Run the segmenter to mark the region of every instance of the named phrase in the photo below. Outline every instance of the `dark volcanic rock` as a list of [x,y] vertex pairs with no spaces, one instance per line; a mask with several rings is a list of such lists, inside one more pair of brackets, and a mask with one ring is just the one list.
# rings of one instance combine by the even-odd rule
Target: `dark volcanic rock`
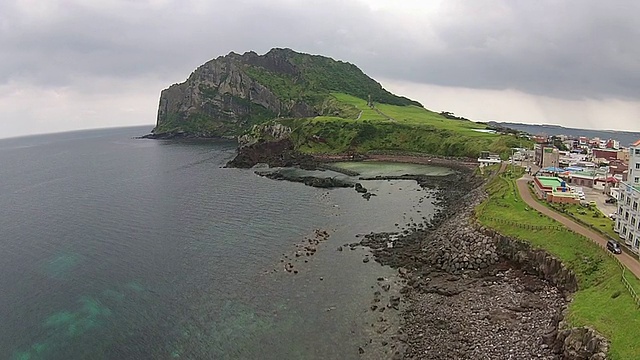
[[271,172],[255,172],[259,175],[275,180],[284,180],[288,181],[304,183],[305,185],[320,188],[346,188],[353,187],[353,184],[347,181],[342,180],[334,178],[326,178],[307,176],[300,176],[294,175],[286,172],[276,171]]
[[360,244],[371,248],[376,261],[397,268],[407,285],[400,291],[408,305],[403,313],[403,344],[407,347],[401,358],[413,359],[604,359],[608,346],[607,341],[589,329],[570,329],[567,324],[560,324],[567,304],[567,295],[576,289],[576,278],[559,261],[543,251],[533,249],[526,244],[478,227],[474,221],[474,209],[486,196],[478,182],[463,171],[440,179],[417,176],[401,176],[396,179],[415,179],[422,187],[436,190],[436,202],[443,209],[424,227],[414,227],[395,233],[367,234]]
[[259,163],[265,163],[272,167],[289,167],[298,166],[304,169],[308,169],[312,170],[318,167],[317,161],[311,156],[296,151],[293,144],[289,138],[286,138],[281,140],[268,142],[264,141],[239,148],[236,157],[227,163],[226,167],[245,168],[250,168]]

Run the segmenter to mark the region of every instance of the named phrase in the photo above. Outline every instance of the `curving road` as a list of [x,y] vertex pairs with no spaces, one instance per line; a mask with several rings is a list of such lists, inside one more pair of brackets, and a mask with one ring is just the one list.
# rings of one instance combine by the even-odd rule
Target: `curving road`
[[[606,248],[607,239],[601,235],[562,215],[550,209],[539,203],[532,195],[528,187],[528,183],[531,179],[530,177],[526,176],[517,180],[517,187],[521,197],[526,204],[532,208],[553,219],[559,222],[569,229],[588,238]],[[639,278],[640,278],[640,263],[637,257],[624,253],[616,255],[616,256],[625,267]]]

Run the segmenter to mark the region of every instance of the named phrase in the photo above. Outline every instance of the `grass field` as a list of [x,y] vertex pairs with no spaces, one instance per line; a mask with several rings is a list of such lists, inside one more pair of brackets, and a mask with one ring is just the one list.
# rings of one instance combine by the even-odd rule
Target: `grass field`
[[368,106],[366,101],[362,99],[347,94],[337,93],[330,94],[335,98],[341,103],[350,105],[356,108],[361,114],[359,120],[387,121],[388,117],[380,114],[376,111]]
[[292,138],[298,149],[308,153],[333,153],[382,151],[410,152],[459,157],[477,157],[482,150],[500,154],[506,158],[513,147],[530,147],[531,141],[510,135],[502,135],[476,131],[486,129],[485,125],[466,120],[458,120],[448,119],[434,112],[415,106],[402,106],[382,104],[375,104],[375,108],[370,108],[365,100],[350,95],[339,93],[332,93],[333,98],[341,105],[332,107],[342,108],[341,112],[350,116],[321,116],[305,119],[284,119],[279,121],[293,129]]
[[[569,307],[568,320],[574,326],[591,326],[611,340],[610,358],[618,360],[639,358],[640,344],[637,337],[640,326],[640,311],[621,281],[622,272],[617,263],[605,250],[589,240],[571,232],[556,229],[560,224],[528,207],[520,198],[514,181],[522,174],[521,170],[513,174],[505,174],[497,177],[488,184],[487,190],[491,197],[476,209],[477,218],[483,225],[491,227],[506,235],[516,237],[527,241],[536,247],[544,249],[557,257],[576,273],[579,281],[579,290],[574,294],[574,298]],[[534,225],[549,229],[537,230],[529,230],[494,220],[500,219],[518,224]],[[636,291],[640,290],[640,281],[627,271],[625,275]]]
[[593,206],[586,207],[575,204],[556,204],[550,205],[549,203],[549,207],[561,213],[563,213],[575,218],[615,239],[618,238],[618,234],[614,230],[615,222],[600,211],[597,207]]

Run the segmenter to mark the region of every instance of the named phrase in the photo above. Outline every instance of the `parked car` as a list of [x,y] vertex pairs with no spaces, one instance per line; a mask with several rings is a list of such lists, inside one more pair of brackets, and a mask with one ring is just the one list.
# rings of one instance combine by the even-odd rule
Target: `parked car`
[[610,197],[605,200],[605,203],[610,204],[615,204],[617,201],[618,200],[612,197]]
[[619,243],[615,241],[611,240],[608,240],[606,246],[608,250],[615,254],[621,254],[622,251]]
[[615,220],[615,219],[617,215],[617,213],[612,213],[608,215],[609,218],[613,220]]

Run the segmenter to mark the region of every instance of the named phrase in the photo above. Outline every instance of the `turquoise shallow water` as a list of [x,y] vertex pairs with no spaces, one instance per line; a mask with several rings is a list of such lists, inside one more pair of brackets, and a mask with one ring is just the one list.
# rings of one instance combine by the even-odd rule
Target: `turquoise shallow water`
[[[367,201],[352,189],[323,190],[259,177],[249,170],[225,169],[220,167],[234,155],[235,143],[219,141],[173,142],[131,139],[147,132],[148,128],[121,128],[0,140],[0,301],[0,359],[358,359],[358,347],[368,342],[371,317],[367,312],[376,278],[393,272],[373,262],[362,263],[366,250],[337,252],[337,246],[358,240],[355,235],[372,231],[389,231],[434,213],[430,200],[417,204],[418,199],[430,196],[409,181],[370,181],[364,185],[377,196]],[[307,262],[296,263],[297,275],[282,272],[282,256],[292,253],[304,238],[313,236],[314,229],[327,229],[332,235]]]
[[451,174],[451,170],[444,167],[416,164],[373,161],[365,161],[363,162],[342,162],[330,163],[335,168],[356,172],[363,177],[388,176],[415,175],[420,175],[443,176]]

